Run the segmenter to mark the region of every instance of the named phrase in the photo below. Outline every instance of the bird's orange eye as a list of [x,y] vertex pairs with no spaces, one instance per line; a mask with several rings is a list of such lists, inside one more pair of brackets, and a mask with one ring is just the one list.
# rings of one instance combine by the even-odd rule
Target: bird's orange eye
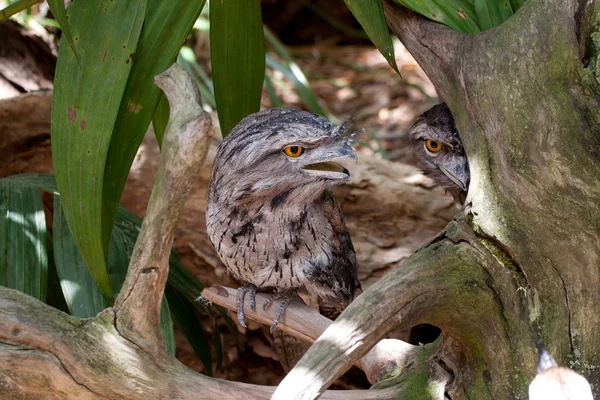
[[304,150],[304,147],[300,146],[287,146],[283,151],[287,156],[292,158],[296,158],[303,154]]
[[433,153],[438,153],[442,148],[443,147],[441,143],[437,141],[431,139],[427,139],[425,143],[427,150]]

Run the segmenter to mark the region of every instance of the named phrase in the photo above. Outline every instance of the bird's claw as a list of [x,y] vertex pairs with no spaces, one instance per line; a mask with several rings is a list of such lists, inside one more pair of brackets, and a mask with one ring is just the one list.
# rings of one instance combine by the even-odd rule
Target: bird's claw
[[255,298],[257,290],[256,286],[252,284],[247,284],[242,286],[237,289],[237,295],[236,302],[237,308],[238,320],[241,326],[245,328],[247,327],[244,321],[244,310],[243,312],[244,298],[246,293],[250,293],[250,307],[252,311],[255,311]]
[[281,299],[282,301],[279,307],[275,318],[270,328],[270,331],[272,334],[276,326],[279,322],[285,310],[290,303],[294,298],[298,297],[296,289],[287,290],[286,291],[274,294],[263,306],[263,311],[266,311],[269,306],[275,301]]

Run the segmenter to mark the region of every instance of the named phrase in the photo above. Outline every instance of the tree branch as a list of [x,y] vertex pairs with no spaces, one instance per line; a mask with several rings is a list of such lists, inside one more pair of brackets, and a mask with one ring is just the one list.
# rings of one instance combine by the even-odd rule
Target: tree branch
[[157,84],[165,93],[170,103],[170,120],[165,132],[159,169],[144,221],[134,249],[126,278],[114,308],[116,312],[116,326],[122,334],[149,351],[158,351],[163,345],[159,322],[162,297],[168,274],[168,262],[174,234],[174,229],[195,177],[197,176],[206,156],[212,135],[211,117],[201,108],[198,88],[189,75],[174,63],[168,70],[155,78]]
[[[455,366],[454,372],[457,376],[453,384],[455,388],[463,384],[463,380],[481,380],[480,384],[487,385],[481,378],[483,371],[477,371],[474,360],[491,359],[500,360],[497,365],[487,365],[488,372],[507,380],[506,386],[513,384],[511,374],[516,368],[511,363],[510,349],[516,349],[522,361],[530,364],[533,372],[536,360],[535,349],[526,346],[534,340],[534,334],[528,330],[512,331],[506,319],[523,317],[523,295],[519,295],[517,283],[471,230],[464,218],[452,222],[442,236],[421,249],[402,265],[362,293],[326,330],[282,382],[275,393],[273,399],[314,399],[394,327],[407,328],[426,322],[440,327],[452,340],[439,343],[447,355],[443,364]],[[490,282],[491,271],[496,275],[500,274],[507,291],[496,293]],[[465,337],[480,345],[475,350]],[[464,365],[458,366],[462,357]],[[293,397],[288,396],[291,392],[296,393]],[[477,398],[486,398],[480,393]]]
[[[84,320],[69,316],[26,295],[15,290],[0,287],[0,386],[2,393],[10,398],[62,399],[67,398],[88,399],[125,398],[133,400],[168,399],[196,400],[201,392],[202,398],[253,399],[269,399],[276,388],[227,381],[210,378],[190,370],[170,355],[166,357],[160,353],[149,353],[122,336],[114,327],[114,310],[108,309],[96,318]],[[322,398],[334,400],[374,400],[398,398],[398,387],[378,390],[334,391],[325,393]]]
[[[365,372],[371,384],[378,382],[392,370],[403,369],[405,366],[423,359],[423,348],[394,339],[381,340],[362,358],[356,361],[355,365]],[[333,322],[322,315],[314,309],[294,299],[287,308],[277,327],[279,330],[312,344]],[[201,297],[235,312],[237,308],[236,301],[236,290],[218,285],[203,289]],[[264,312],[260,306],[254,311],[250,309],[248,295],[245,300],[244,315],[248,318],[267,326],[271,325],[278,308],[275,303]],[[256,296],[256,304],[263,304],[269,299],[268,295],[258,292]]]

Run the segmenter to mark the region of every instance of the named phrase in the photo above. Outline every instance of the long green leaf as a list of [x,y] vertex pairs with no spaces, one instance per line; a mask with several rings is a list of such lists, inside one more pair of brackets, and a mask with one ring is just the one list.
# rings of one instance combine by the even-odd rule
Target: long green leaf
[[386,59],[391,67],[400,75],[395,59],[395,55],[390,33],[385,19],[382,2],[379,0],[344,0],[346,4],[372,41]]
[[486,30],[498,25],[499,25],[513,15],[512,7],[509,1],[505,0],[501,1],[483,0],[475,0],[474,4],[478,19],[479,19],[479,24],[482,30]]
[[209,345],[204,332],[197,318],[195,306],[187,299],[170,286],[166,286],[165,294],[171,306],[172,314],[172,318],[175,324],[184,335],[202,362],[208,376],[212,376],[212,359]]
[[267,54],[266,59],[267,64],[269,67],[279,71],[293,84],[298,94],[305,104],[310,108],[312,112],[325,116],[331,120],[335,120],[334,116],[324,110],[316,97],[313,93],[309,86],[299,79],[297,74],[288,67],[277,60],[273,57]]
[[0,22],[6,20],[13,15],[30,7],[36,4],[41,2],[43,0],[19,0],[7,5],[4,9],[0,10]]
[[515,12],[524,4],[525,0],[510,0],[511,5],[512,7],[513,13],[517,13]]
[[392,0],[424,16],[433,20],[444,24],[457,31],[474,34],[481,30],[479,26],[476,13],[473,4],[467,0]]
[[109,241],[121,195],[134,157],[154,114],[162,93],[154,83],[153,77],[167,69],[174,61],[183,42],[191,30],[194,23],[205,4],[205,0],[148,0],[148,6],[138,46],[135,50],[128,53],[129,59],[133,64],[120,105],[105,164],[106,172],[103,178],[102,238],[105,245]]
[[271,79],[268,74],[265,74],[264,82],[264,86],[267,91],[269,97],[274,108],[275,107],[281,107],[283,104],[282,100],[281,100],[277,94],[273,85]]
[[170,107],[168,101],[164,95],[162,94],[153,116],[152,123],[156,139],[160,147],[162,147],[162,141],[168,122],[170,114]]
[[328,119],[335,120],[335,117],[326,111],[322,106],[317,98],[314,94],[306,77],[298,65],[292,59],[284,44],[280,42],[278,38],[271,32],[269,28],[264,26],[264,34],[266,39],[276,52],[285,62],[285,64],[281,63],[269,54],[266,54],[266,62],[268,66],[281,72],[294,86],[299,96],[308,107],[314,112],[327,117]]
[[56,194],[58,191],[55,177],[54,175],[37,173],[29,173],[25,174],[14,175],[10,177],[11,180],[28,184],[39,189],[47,192]]
[[101,311],[108,306],[108,302],[95,282],[77,248],[70,229],[63,214],[59,195],[54,195],[54,219],[53,224],[54,252],[56,268],[64,297],[71,315],[81,318],[90,318],[95,316]]
[[[75,51],[71,50],[65,37],[61,43],[56,71],[52,111],[52,144],[54,165],[65,217],[68,222],[77,245],[92,275],[106,297],[112,301],[115,296],[108,277],[106,265],[113,220],[103,210],[103,192],[105,188],[105,170],[111,137],[131,67],[131,59],[136,49],[142,26],[147,0],[131,0],[114,2],[110,0],[100,0],[95,2],[76,1],[71,4],[67,11],[75,43]],[[80,56],[81,68],[75,57],[75,52]]]
[[48,260],[48,280],[47,303],[53,307],[68,314],[70,313],[70,311],[63,294],[62,289],[56,268],[53,255],[53,239],[52,235],[48,234],[47,243],[46,247],[47,247],[49,255]]
[[[75,52],[75,42],[72,35],[68,20],[67,15],[65,8],[64,0],[46,0],[49,6],[55,19],[58,23],[62,31],[73,51]],[[78,56],[75,54],[76,58]]]
[[222,134],[225,138],[234,126],[246,116],[259,110],[265,67],[265,52],[260,0],[210,0],[210,27],[211,59],[215,97]]
[[38,190],[26,183],[9,178],[0,179],[0,285],[15,289],[44,301],[46,300],[48,259],[46,247],[47,236],[45,217],[42,202]]
[[161,306],[160,319],[160,327],[164,342],[167,348],[171,354],[175,355],[176,350],[176,346],[174,328],[173,322],[170,311],[170,306],[166,295],[163,295]]

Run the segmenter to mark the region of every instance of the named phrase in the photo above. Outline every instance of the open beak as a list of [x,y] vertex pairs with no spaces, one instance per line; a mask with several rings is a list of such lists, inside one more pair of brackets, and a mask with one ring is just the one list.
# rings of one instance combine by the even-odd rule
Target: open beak
[[458,163],[448,168],[443,166],[439,167],[442,172],[453,182],[466,192],[468,188],[470,178],[470,174],[469,170],[468,165],[465,158],[464,162]]
[[351,158],[357,161],[357,156],[355,150],[351,147],[355,133],[348,135],[341,135],[337,137],[335,141],[330,144],[313,150],[310,158],[305,160],[306,164],[302,167],[302,171],[305,173],[327,179],[336,180],[342,180],[346,181],[350,180],[350,172],[344,167],[336,163],[336,161]]

